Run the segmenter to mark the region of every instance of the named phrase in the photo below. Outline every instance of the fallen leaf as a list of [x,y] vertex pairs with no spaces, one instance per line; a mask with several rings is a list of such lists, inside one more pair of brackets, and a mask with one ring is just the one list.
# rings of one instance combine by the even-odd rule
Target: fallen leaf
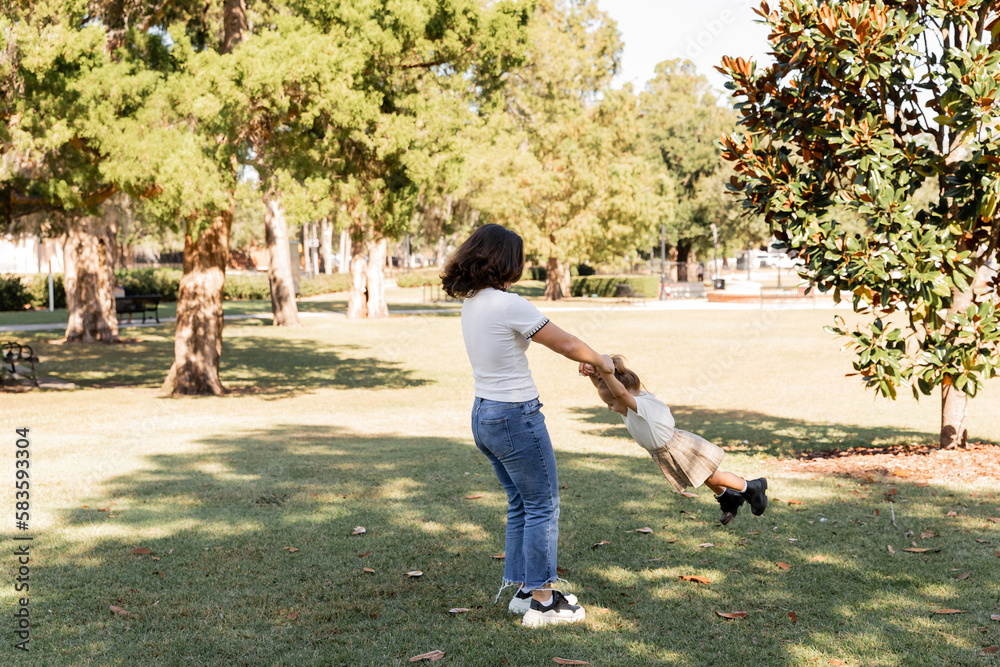
[[368,551],[358,555],[359,558],[365,558],[371,555],[372,555],[373,552],[372,551]]
[[110,606],[110,611],[118,615],[128,617],[132,615],[129,612],[120,607],[113,605]]
[[751,531],[746,534],[750,535],[755,535],[760,533],[762,531]]
[[681,495],[690,498],[698,498],[697,494],[696,494],[689,492],[681,492]]
[[106,507],[104,508],[98,508],[98,511],[101,512],[105,512],[109,511],[110,508]]
[[715,545],[712,543],[702,543],[697,545],[698,548],[705,548],[712,547]]
[[745,618],[747,616],[747,612],[744,611],[730,612],[725,613],[716,611],[715,614],[721,617],[729,619]]
[[138,555],[146,555],[153,554],[151,550],[147,548],[138,548],[130,551],[130,553]]
[[988,543],[989,541],[990,540],[982,539],[976,539],[976,542],[979,543]]
[[1000,615],[997,615],[995,614],[990,616],[991,620],[998,621],[1000,621]]
[[568,568],[564,568],[559,566],[557,566],[556,571],[557,569],[557,574],[565,574],[569,573],[569,572]]
[[409,658],[408,662],[415,662],[423,660],[435,661],[439,660],[445,656],[445,653],[439,650],[436,650]]
[[369,574],[375,574],[375,570],[371,568],[366,568],[363,568],[363,572]]
[[903,551],[915,553],[936,552],[940,552],[940,549],[922,548],[907,548]]
[[685,581],[691,581],[707,585],[711,583],[707,577],[695,575],[680,575],[679,578]]
[[483,498],[485,494],[477,494],[473,495],[469,495],[465,496],[465,499],[471,500],[476,499]]
[[499,553],[501,554],[496,554],[491,556],[492,559],[500,560],[504,560],[505,558],[505,553]]
[[293,620],[297,619],[298,616],[298,612],[294,612],[294,611],[290,613],[288,617],[289,619]]
[[793,623],[797,622],[797,617],[796,612],[792,611],[788,613],[788,617],[790,618]]
[[927,539],[935,537],[937,535],[932,531],[922,531],[921,534],[921,539]]
[[826,561],[826,556],[822,555],[814,555],[811,560],[813,561],[817,561],[821,562]]
[[949,614],[968,613],[964,610],[952,609],[941,609],[937,610],[932,610],[932,613],[937,614]]
[[788,500],[786,501],[788,505],[795,504],[799,504],[799,505],[803,504],[803,501],[792,499],[793,500]]
[[1000,651],[1000,647],[993,645],[991,646],[984,647],[982,652],[985,654],[995,654]]
[[293,547],[284,547],[284,550],[288,551],[291,553],[297,552],[298,550],[297,548]]
[[898,492],[898,490],[894,488],[887,490],[886,495],[889,496],[896,495]]
[[567,659],[558,657],[554,657],[553,662],[563,665],[590,665],[591,663],[584,661],[571,659]]
[[422,576],[423,572],[419,570],[415,570],[407,573],[407,577],[414,578],[416,578]]
[[156,561],[160,560],[160,557],[151,556],[151,560]]
[[831,665],[839,666],[844,664],[842,660],[836,659],[831,659],[830,662]]
[[914,486],[921,487],[925,487],[929,485],[929,482],[925,481],[916,481],[918,482],[914,482]]
[[788,564],[783,562],[777,562],[776,565],[780,568],[784,570],[790,570],[792,566]]
[[464,613],[469,611],[469,608],[453,608],[448,610],[450,614],[451,613],[455,614]]
[[594,609],[594,612],[598,614],[605,614],[610,612],[611,611],[607,608],[598,608]]
[[352,532],[351,533],[352,536],[360,535],[366,533],[366,528],[362,526],[356,526]]
[[955,517],[957,516],[957,512],[953,511],[949,511],[946,515],[948,517]]
[[652,533],[654,531],[650,528],[648,527],[644,527],[642,528],[636,529],[631,532],[636,532],[646,534]]
[[890,545],[888,545],[887,548],[890,554],[895,554],[895,552],[894,548]]
[[603,545],[609,544],[609,542],[605,540],[601,540],[601,541],[592,545],[592,549]]
[[1000,524],[1000,517],[990,517],[989,520],[991,522]]
[[956,579],[957,580],[962,580],[967,579],[971,575],[971,571],[959,575]]

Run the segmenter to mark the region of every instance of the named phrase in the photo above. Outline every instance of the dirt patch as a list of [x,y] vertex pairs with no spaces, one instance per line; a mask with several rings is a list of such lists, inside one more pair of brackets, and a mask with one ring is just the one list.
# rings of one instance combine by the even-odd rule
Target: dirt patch
[[777,461],[772,467],[777,470],[802,473],[842,474],[854,477],[891,476],[918,482],[957,483],[972,483],[984,480],[1000,481],[1000,445],[978,442],[970,444],[969,449],[943,450],[936,445],[897,445],[882,447],[860,447],[822,450],[802,453],[797,459]]

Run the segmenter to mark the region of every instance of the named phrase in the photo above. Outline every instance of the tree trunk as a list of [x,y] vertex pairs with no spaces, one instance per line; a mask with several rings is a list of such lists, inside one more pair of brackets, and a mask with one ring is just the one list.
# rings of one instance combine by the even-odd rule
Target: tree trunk
[[967,417],[968,399],[967,395],[949,384],[942,386],[942,401],[940,446],[944,449],[966,448],[968,446]]
[[226,393],[219,376],[219,364],[222,348],[223,316],[222,306],[229,237],[233,215],[231,210],[217,213],[210,225],[194,239],[189,230],[185,238],[183,271],[178,294],[175,345],[175,359],[162,388],[165,392],[173,394],[220,395]]
[[333,272],[333,251],[332,247],[333,227],[333,222],[326,218],[321,221],[321,245],[323,265],[323,273],[330,276]]
[[367,318],[379,318],[388,317],[389,313],[385,296],[385,280],[384,276],[387,253],[387,240],[383,238],[377,241],[373,240],[367,242],[369,253],[367,269]]
[[676,247],[677,251],[677,282],[686,282],[689,280],[688,271],[688,262],[690,254],[690,244],[679,243]]
[[546,283],[544,295],[544,300],[549,301],[553,301],[561,299],[564,295],[562,291],[561,268],[559,259],[554,256],[550,256],[547,261],[547,268]]
[[344,274],[349,273],[351,269],[350,266],[352,257],[351,246],[351,239],[349,231],[346,228],[342,230],[340,237],[340,264],[338,272]]
[[[968,395],[949,384],[941,384],[942,398],[940,445],[943,449],[968,448],[967,420]],[[948,312],[948,320],[957,313],[965,313],[974,301],[977,290],[986,285],[992,274],[991,269],[985,264],[978,267],[976,275],[967,290],[962,291],[954,287],[952,304]]]
[[264,194],[263,202],[265,211],[264,219],[266,239],[269,261],[268,275],[269,281],[274,326],[299,326],[300,322],[296,303],[286,218],[280,197],[276,195],[272,189]]
[[560,277],[560,288],[564,297],[569,297],[571,294],[571,286],[572,280],[571,273],[570,262],[566,261],[562,266]]
[[364,245],[359,238],[354,238],[351,243],[352,255],[350,266],[352,282],[349,294],[347,313],[348,319],[363,319],[368,317],[367,290],[367,262]]
[[315,274],[315,269],[312,260],[312,254],[310,244],[311,236],[310,234],[309,223],[303,223],[300,232],[301,243],[303,251],[303,259],[304,263],[303,270],[306,275],[311,276]]
[[221,53],[226,54],[231,53],[235,46],[245,39],[248,28],[246,16],[247,11],[245,0],[223,0],[224,22],[224,35]]
[[445,237],[442,234],[439,238],[437,245],[435,265],[438,269],[442,269],[444,265],[447,246]]
[[119,334],[114,297],[114,277],[115,249],[114,240],[109,237],[107,222],[100,218],[88,216],[82,217],[72,216],[67,219],[67,232],[64,244],[64,281],[68,312],[68,323],[65,335],[66,342],[98,343],[117,343]]

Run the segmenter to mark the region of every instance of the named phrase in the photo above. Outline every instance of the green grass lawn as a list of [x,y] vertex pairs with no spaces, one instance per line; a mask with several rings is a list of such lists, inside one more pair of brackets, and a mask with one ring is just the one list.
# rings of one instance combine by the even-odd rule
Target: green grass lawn
[[[79,390],[0,394],[6,438],[2,464],[13,480],[15,427],[30,427],[32,486],[31,653],[14,652],[9,629],[0,665],[404,665],[409,657],[439,648],[445,665],[549,666],[556,655],[602,665],[886,665],[998,665],[1000,655],[981,652],[1000,639],[1000,523],[1000,495],[994,484],[919,486],[905,479],[866,480],[776,471],[773,461],[808,449],[936,440],[938,400],[876,400],[850,377],[850,359],[822,329],[831,311],[593,311],[553,313],[554,321],[604,351],[624,353],[649,389],[672,405],[680,427],[705,435],[728,449],[723,467],[748,476],[768,475],[771,495],[777,499],[759,519],[744,509],[728,529],[718,526],[718,506],[703,487],[694,499],[673,494],[647,455],[629,440],[619,417],[605,410],[573,364],[533,345],[529,355],[557,453],[561,485],[560,568],[589,615],[582,625],[527,630],[505,611],[510,590],[494,605],[502,573],[504,497],[491,469],[472,441],[468,425],[473,386],[456,315],[413,315],[372,322],[346,321],[331,302],[318,301],[302,329],[280,330],[261,320],[234,320],[226,328],[221,376],[233,392],[221,398],[165,398],[157,391],[172,358],[172,326],[126,329],[130,342],[110,347],[56,345],[60,330],[24,333],[42,354],[42,373],[77,383]],[[994,382],[971,405],[971,438],[1000,442],[1000,383]],[[8,545],[1,596],[8,629],[15,602],[11,520],[0,531]],[[747,611],[745,619],[725,620],[714,612]],[[891,488],[897,525],[893,527],[886,497]],[[681,575],[705,576],[709,585],[682,580]],[[931,552],[907,553],[913,542]]]

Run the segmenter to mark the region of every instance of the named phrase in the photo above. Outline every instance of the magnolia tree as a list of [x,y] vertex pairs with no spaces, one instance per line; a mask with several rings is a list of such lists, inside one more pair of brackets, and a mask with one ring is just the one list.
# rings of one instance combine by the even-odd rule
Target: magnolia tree
[[[995,130],[1000,103],[1000,2],[950,0],[894,2],[815,2],[784,0],[776,10],[764,2],[758,12],[770,27],[774,64],[764,69],[742,59],[724,58],[722,67],[742,118],[740,131],[722,138],[724,156],[737,170],[730,186],[746,208],[765,217],[776,237],[804,261],[799,273],[838,300],[847,294],[864,320],[852,330],[839,318],[828,330],[846,338],[857,354],[854,366],[869,386],[894,399],[900,388],[909,388],[917,399],[941,387],[941,446],[949,448],[967,445],[966,404],[996,372],[1000,361],[995,260],[1000,230],[996,215],[1000,186],[1000,137]],[[863,233],[847,233],[833,213],[840,207],[852,208],[864,223]],[[921,188],[932,196],[914,197]]]

